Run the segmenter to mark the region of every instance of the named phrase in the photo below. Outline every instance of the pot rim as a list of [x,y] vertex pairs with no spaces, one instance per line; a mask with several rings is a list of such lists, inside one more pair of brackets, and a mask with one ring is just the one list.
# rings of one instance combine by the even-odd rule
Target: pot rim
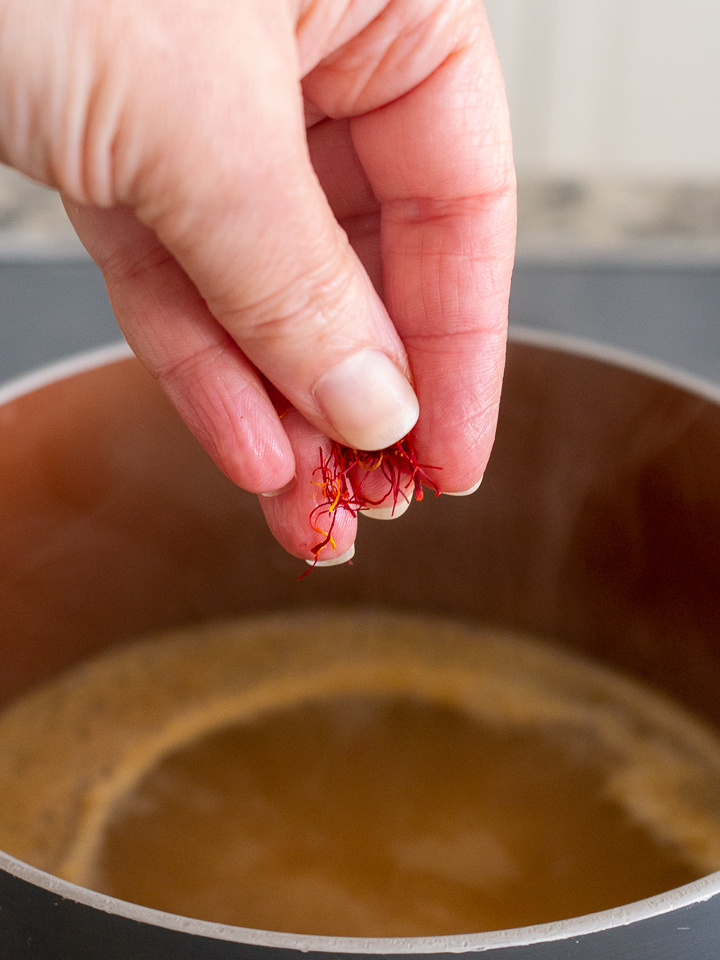
[[[545,924],[474,934],[427,937],[377,938],[340,937],[282,933],[221,924],[168,913],[114,898],[76,885],[49,874],[0,851],[0,870],[54,894],[104,912],[139,922],[197,936],[263,947],[320,953],[378,955],[460,953],[555,942],[633,924],[708,900],[720,893],[720,872],[650,898],[600,912]],[[619,348],[546,330],[512,325],[509,336],[510,341],[597,360],[667,383],[720,405],[720,386],[691,373]],[[133,357],[131,349],[122,341],[74,355],[31,371],[0,386],[0,406],[61,380]]]
[[[602,342],[545,329],[511,324],[508,331],[508,341],[572,354],[605,363],[662,381],[720,405],[720,384],[692,372],[629,350]],[[26,394],[77,374],[133,357],[134,353],[123,339],[99,346],[45,364],[0,383],[0,407]]]

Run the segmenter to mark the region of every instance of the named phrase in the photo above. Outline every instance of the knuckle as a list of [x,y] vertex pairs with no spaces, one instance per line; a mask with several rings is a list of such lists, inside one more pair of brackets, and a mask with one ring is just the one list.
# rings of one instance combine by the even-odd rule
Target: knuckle
[[208,344],[178,356],[169,355],[158,361],[154,373],[160,383],[167,388],[171,388],[175,384],[186,382],[203,382],[215,363],[221,359],[223,352],[223,346],[218,344]]
[[140,245],[140,249],[136,250],[132,246],[125,244],[107,255],[99,264],[107,284],[112,285],[141,281],[156,271],[175,264],[174,258],[162,244],[156,242],[149,246]]
[[311,265],[304,264],[287,274],[285,280],[266,293],[238,306],[215,309],[224,326],[235,338],[244,342],[261,341],[316,340],[335,328],[351,300],[353,286],[355,282],[352,262],[344,250],[331,258],[317,260]]

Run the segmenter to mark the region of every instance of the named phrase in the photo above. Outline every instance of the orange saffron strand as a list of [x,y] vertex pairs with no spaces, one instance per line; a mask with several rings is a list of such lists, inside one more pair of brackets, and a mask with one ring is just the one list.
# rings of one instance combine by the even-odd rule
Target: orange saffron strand
[[[312,509],[309,518],[311,527],[321,538],[310,548],[314,558],[311,566],[297,579],[303,579],[314,567],[320,558],[320,553],[328,547],[336,549],[333,530],[340,511],[346,511],[355,518],[360,510],[380,505],[391,497],[394,511],[400,497],[408,501],[407,489],[412,486],[412,496],[419,501],[424,498],[423,483],[433,489],[436,496],[440,495],[439,487],[426,471],[443,469],[418,462],[410,435],[383,450],[373,451],[358,450],[332,441],[329,453],[325,457],[322,447],[318,447],[319,463],[313,472],[312,484],[321,488],[324,499]],[[356,466],[367,472],[380,471],[387,485],[374,500],[363,492],[364,477],[354,489],[350,481],[350,473]],[[282,419],[291,407],[288,401],[272,383],[263,377],[263,382],[278,415]],[[320,521],[325,516],[328,520],[320,526]]]
[[[336,549],[332,534],[339,511],[343,510],[355,517],[361,510],[381,504],[391,497],[394,510],[401,496],[408,501],[406,489],[412,485],[412,494],[416,500],[423,500],[423,483],[434,489],[436,496],[440,494],[439,487],[426,471],[442,469],[418,462],[410,436],[406,437],[381,451],[363,451],[348,447],[333,441],[327,457],[319,447],[319,465],[314,469],[312,483],[322,489],[323,500],[313,508],[309,517],[311,526],[322,538],[310,548],[315,561],[298,579],[307,575],[319,561],[321,552],[329,546]],[[363,492],[363,480],[353,489],[350,480],[350,473],[355,466],[369,472],[379,470],[386,482],[386,487],[373,500]],[[319,526],[319,520],[326,515],[329,522]]]

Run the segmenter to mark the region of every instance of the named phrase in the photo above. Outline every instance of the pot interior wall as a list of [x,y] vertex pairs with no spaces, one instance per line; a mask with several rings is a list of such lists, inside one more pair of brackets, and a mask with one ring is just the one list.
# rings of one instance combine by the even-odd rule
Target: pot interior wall
[[467,617],[517,628],[579,648],[661,687],[720,724],[720,589],[720,409],[709,401],[648,377],[598,361],[516,343],[510,352],[496,447],[481,492],[469,498],[427,498],[392,525],[362,520],[355,564],[316,572],[297,583],[304,564],[287,556],[268,534],[255,498],[237,489],[216,470],[138,362],[130,358],[50,385],[0,408],[0,658],[0,698],[3,702],[106,645],[150,631],[204,619],[283,608],[363,603]]

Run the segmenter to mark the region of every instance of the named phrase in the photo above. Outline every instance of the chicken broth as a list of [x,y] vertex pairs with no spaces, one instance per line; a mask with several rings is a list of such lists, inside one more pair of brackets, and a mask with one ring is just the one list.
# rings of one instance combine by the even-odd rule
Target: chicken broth
[[563,919],[655,895],[720,868],[720,739],[667,699],[604,668],[546,644],[484,628],[407,615],[360,611],[320,611],[207,625],[129,644],[80,667],[15,704],[0,720],[0,847],[45,870],[108,894],[166,911],[218,922],[297,933],[383,937],[463,934]]

